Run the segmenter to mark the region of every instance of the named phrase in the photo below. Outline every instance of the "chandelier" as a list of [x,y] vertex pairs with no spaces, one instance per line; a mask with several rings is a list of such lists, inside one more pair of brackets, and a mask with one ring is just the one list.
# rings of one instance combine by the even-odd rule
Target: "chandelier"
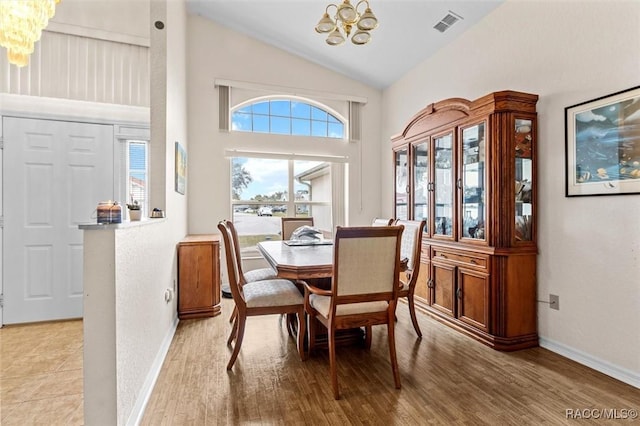
[[[342,44],[350,35],[353,26],[355,25],[357,29],[351,38],[352,43],[359,45],[363,45],[369,42],[371,38],[370,31],[378,27],[378,20],[371,10],[367,0],[360,0],[355,7],[351,4],[349,0],[345,0],[339,6],[335,4],[329,4],[326,8],[325,13],[314,29],[319,33],[329,33],[326,40],[328,44],[334,46]],[[329,16],[329,9],[332,7],[336,8],[336,12],[333,18]],[[358,12],[358,9],[362,3],[367,4],[363,13]]]
[[61,0],[0,0],[0,45],[6,48],[9,62],[20,67],[27,66],[29,59],[29,55],[33,52],[35,43],[40,39],[42,31],[47,25],[49,20],[54,14],[56,5]]

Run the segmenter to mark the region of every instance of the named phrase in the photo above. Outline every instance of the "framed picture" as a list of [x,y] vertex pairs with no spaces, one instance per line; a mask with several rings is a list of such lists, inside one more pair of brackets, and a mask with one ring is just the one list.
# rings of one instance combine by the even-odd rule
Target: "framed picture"
[[181,146],[179,142],[175,142],[175,191],[181,194],[185,194],[186,187],[187,169],[187,157],[185,149]]
[[566,196],[611,195],[640,193],[640,86],[565,108],[566,168]]

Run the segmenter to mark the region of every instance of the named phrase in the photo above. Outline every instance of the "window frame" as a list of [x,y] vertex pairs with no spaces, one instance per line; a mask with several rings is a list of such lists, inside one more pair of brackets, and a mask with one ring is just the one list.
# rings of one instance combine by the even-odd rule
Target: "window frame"
[[[269,95],[248,99],[234,106],[229,108],[230,130],[232,132],[267,134],[285,136],[306,137],[344,141],[348,140],[349,131],[348,120],[337,111],[323,104],[308,98],[288,95]],[[293,114],[291,106],[289,108],[289,115],[285,116],[271,113],[271,101],[275,102],[282,101],[302,103],[304,105],[308,105],[310,110],[309,118],[303,118]],[[234,116],[236,113],[246,115],[249,119],[251,126],[251,130],[246,130],[234,128]],[[289,133],[276,132],[272,131],[272,119],[289,119]],[[254,130],[254,115],[260,117],[266,117],[269,127],[268,131],[258,131]],[[309,134],[300,134],[294,133],[294,121],[308,121],[309,125]],[[253,109],[253,105],[259,104],[269,102],[269,107],[266,114],[254,114]],[[332,124],[340,124],[342,127],[342,135],[339,137],[330,136],[330,129]],[[318,123],[322,124],[326,127],[325,135],[314,134],[314,122],[318,127]],[[322,120],[314,118],[314,113],[318,110],[327,115],[326,119]],[[241,111],[248,108],[250,111]]]
[[[313,207],[329,206],[331,214],[328,229],[323,229],[326,233],[331,234],[334,227],[335,216],[334,211],[336,207],[336,196],[333,190],[335,177],[333,171],[333,165],[346,162],[343,157],[312,156],[296,156],[279,154],[259,153],[233,151],[228,153],[230,178],[229,193],[232,220],[235,220],[236,206],[247,206],[257,211],[259,207],[266,204],[271,205],[282,205],[287,206],[287,213],[284,217],[304,217],[297,215],[298,206],[309,206],[309,216],[313,216]],[[237,158],[248,158],[269,159],[287,161],[287,188],[288,197],[286,201],[256,201],[244,199],[233,200],[233,161]],[[290,195],[295,194],[296,178],[300,173],[296,174],[295,167],[296,161],[312,161],[321,163],[328,163],[330,180],[332,189],[329,200],[316,201],[310,200],[296,200],[295,196]],[[262,257],[254,246],[248,247],[241,247],[241,255],[242,259],[257,258]],[[341,202],[337,202],[338,207],[344,204]]]
[[[121,137],[119,140],[120,153],[119,154],[119,166],[116,166],[116,176],[118,176],[119,184],[117,184],[118,190],[122,201],[123,209],[126,209],[126,204],[132,203],[130,179],[132,173],[143,173],[145,181],[141,212],[141,217],[148,217],[149,213],[150,175],[150,144],[148,138],[130,137]],[[144,146],[145,156],[145,160],[144,169],[131,169],[130,146],[133,144],[139,144]]]

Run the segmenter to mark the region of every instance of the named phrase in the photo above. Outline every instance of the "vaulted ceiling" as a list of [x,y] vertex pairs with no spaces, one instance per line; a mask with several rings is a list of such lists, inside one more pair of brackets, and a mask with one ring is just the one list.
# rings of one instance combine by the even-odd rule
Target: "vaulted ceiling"
[[[318,33],[314,29],[330,2],[321,0],[187,0],[189,11],[335,71],[374,87],[383,89],[399,79],[408,71],[438,51],[480,20],[503,2],[494,0],[370,0],[369,5],[379,21],[379,25],[372,33],[372,39],[367,45],[357,46],[348,41],[341,46],[330,46],[325,42],[326,36]],[[434,28],[448,15],[458,16],[459,20],[442,32]],[[364,1],[358,10],[363,11],[365,6]],[[333,0],[339,4],[343,0]]]

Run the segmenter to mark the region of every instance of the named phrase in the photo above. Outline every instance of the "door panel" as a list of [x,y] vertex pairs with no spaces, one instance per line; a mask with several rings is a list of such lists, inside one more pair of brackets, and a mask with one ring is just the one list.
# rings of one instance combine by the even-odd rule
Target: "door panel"
[[408,176],[409,171],[408,160],[408,148],[404,148],[394,152],[395,198],[395,219],[408,220],[409,218],[408,205],[409,207],[408,192],[409,185]]
[[433,297],[431,302],[431,306],[451,316],[455,316],[455,266],[433,262],[432,261]]
[[429,292],[428,283],[430,276],[430,270],[431,266],[429,261],[421,257],[420,264],[421,262],[417,281],[414,293],[415,298],[420,299],[424,304],[428,303]]
[[98,201],[114,197],[113,173],[113,151],[114,141],[113,126],[59,121],[4,117],[2,123],[5,143],[3,152],[4,212],[3,291],[5,296],[3,324],[40,321],[82,317],[82,232],[78,228],[78,224],[94,222],[93,214]]
[[459,301],[458,311],[460,320],[481,330],[489,332],[489,305],[489,275],[484,273],[470,270],[461,269],[458,270]]

